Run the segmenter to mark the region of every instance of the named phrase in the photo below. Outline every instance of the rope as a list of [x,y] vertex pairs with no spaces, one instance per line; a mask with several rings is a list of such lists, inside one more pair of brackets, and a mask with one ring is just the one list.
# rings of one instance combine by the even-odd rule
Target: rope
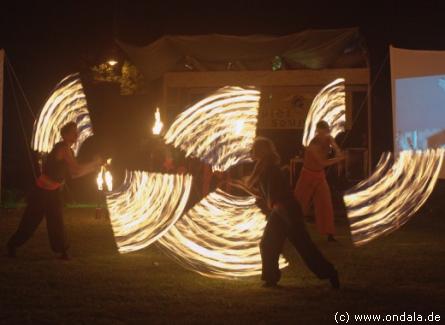
[[[371,92],[376,82],[379,78],[384,66],[385,66],[388,60],[389,54],[387,53],[377,72],[376,76],[371,84],[369,88],[369,90],[366,94],[365,98],[363,100],[355,117],[352,122],[352,125],[354,125],[358,118],[365,105],[368,101]],[[341,146],[343,145],[346,139],[348,134],[351,132],[352,128],[351,126],[351,129],[346,132],[344,137],[340,145]]]
[[28,100],[22,86],[9,59],[7,55],[5,55],[7,66],[10,70],[12,74],[22,94],[22,96],[25,102],[27,107],[34,119],[36,118],[35,113],[34,113]]
[[24,139],[26,147],[29,160],[34,178],[35,179],[37,179],[37,176],[35,172],[34,165],[30,148],[30,146],[27,139],[28,139],[22,116],[20,112],[19,106],[18,96],[17,98],[16,90],[14,85],[11,70],[8,65],[6,70],[7,70],[9,77],[9,81],[12,91],[16,109]]

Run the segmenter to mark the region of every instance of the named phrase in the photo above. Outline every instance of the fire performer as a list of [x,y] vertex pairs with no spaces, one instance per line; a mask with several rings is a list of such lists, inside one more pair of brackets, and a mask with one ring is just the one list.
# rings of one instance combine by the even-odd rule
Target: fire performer
[[253,171],[247,181],[247,186],[258,199],[258,203],[267,216],[267,222],[260,245],[260,249],[262,260],[262,280],[265,281],[265,286],[275,286],[280,279],[281,275],[279,268],[279,259],[286,237],[296,249],[310,270],[320,279],[329,279],[333,288],[339,288],[338,274],[334,267],[321,253],[311,239],[305,227],[300,206],[293,196],[292,191],[279,166],[280,158],[271,139],[259,137],[255,142],[252,149],[252,158],[256,163]]
[[46,217],[48,235],[51,247],[55,253],[60,254],[59,258],[64,259],[69,259],[68,252],[69,246],[64,227],[63,216],[63,206],[61,196],[61,189],[64,183],[66,175],[68,171],[73,178],[79,177],[98,170],[104,161],[98,156],[92,162],[85,164],[78,163],[71,148],[77,141],[78,137],[77,123],[71,122],[63,126],[60,131],[63,140],[55,145],[43,164],[42,173],[37,179],[34,187],[28,199],[27,205],[17,230],[9,240],[7,246],[9,257],[16,257],[16,249],[25,243],[33,234],[41,222],[44,216]]
[[[330,134],[330,128],[328,123],[322,120],[317,123],[316,130],[316,135],[310,143],[305,152],[303,166],[295,188],[294,194],[301,206],[305,217],[309,212],[309,208],[312,203],[314,204],[316,225],[318,230],[322,235],[326,235],[329,241],[336,241],[334,237],[335,232],[334,219],[334,214],[330,189],[326,179],[324,168],[338,163],[345,159],[334,139]],[[331,149],[334,149],[335,157],[331,159],[327,159]]]

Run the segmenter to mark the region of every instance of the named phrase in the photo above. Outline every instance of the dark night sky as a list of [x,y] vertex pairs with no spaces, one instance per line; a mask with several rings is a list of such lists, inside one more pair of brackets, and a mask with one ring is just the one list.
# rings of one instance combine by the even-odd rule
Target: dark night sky
[[[416,1],[417,5],[401,1],[357,1],[350,3],[338,1],[292,1],[290,5],[282,1],[209,1],[205,2],[181,1],[116,1],[59,1],[55,2],[41,1],[31,7],[28,1],[16,1],[12,4],[2,4],[0,15],[0,47],[4,48],[23,86],[33,110],[37,113],[50,91],[59,80],[68,74],[80,70],[83,60],[87,59],[91,62],[100,61],[111,47],[114,38],[139,45],[146,44],[165,34],[198,34],[215,33],[240,35],[259,34],[283,35],[311,28],[333,28],[359,26],[369,46],[373,77],[387,55],[389,44],[408,48],[445,49],[445,5],[444,1]],[[373,136],[374,156],[379,156],[380,152],[391,149],[392,141],[392,132],[389,67],[386,63],[373,88],[373,126],[378,125],[379,132]],[[7,85],[5,89],[4,138],[4,160],[19,161],[25,157],[25,147]],[[15,172],[28,174],[28,161],[21,161]],[[23,109],[28,136],[32,130],[32,119]]]

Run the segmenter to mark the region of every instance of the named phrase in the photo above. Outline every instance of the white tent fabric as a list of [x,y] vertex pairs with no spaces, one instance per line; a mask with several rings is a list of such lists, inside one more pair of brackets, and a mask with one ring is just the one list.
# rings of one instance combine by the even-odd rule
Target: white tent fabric
[[[120,42],[118,44],[140,70],[148,81],[155,80],[161,77],[165,73],[171,71],[182,71],[186,70],[185,64],[190,60],[198,64],[198,68],[212,71],[219,70],[227,70],[231,64],[237,64],[247,70],[270,70],[274,59],[277,55],[282,59],[288,68],[295,69],[303,68],[312,69],[320,69],[330,67],[341,57],[351,52],[360,52],[364,49],[358,48],[361,39],[357,27],[347,29],[323,30],[309,30],[294,34],[279,37],[262,35],[238,36],[213,34],[209,35],[185,36],[165,36],[144,47],[137,47]],[[350,62],[350,64],[365,66],[364,56],[360,56],[361,62]]]

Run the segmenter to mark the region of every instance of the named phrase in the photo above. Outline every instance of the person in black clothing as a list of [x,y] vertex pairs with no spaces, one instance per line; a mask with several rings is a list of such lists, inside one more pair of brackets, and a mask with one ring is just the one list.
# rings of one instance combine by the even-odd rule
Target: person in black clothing
[[56,253],[60,254],[60,259],[69,259],[68,252],[69,245],[66,237],[63,220],[63,206],[61,196],[61,190],[68,172],[73,177],[79,177],[97,170],[103,162],[101,158],[98,157],[88,164],[79,164],[74,157],[74,153],[71,147],[77,142],[78,136],[77,126],[75,122],[70,122],[61,128],[62,141],[54,145],[42,167],[42,173],[36,181],[33,189],[28,198],[27,205],[17,230],[8,241],[7,248],[9,257],[15,257],[17,248],[24,244],[32,236],[44,217],[46,217],[47,230],[51,248]]
[[260,249],[262,260],[262,280],[265,281],[265,286],[276,286],[281,276],[278,262],[286,237],[296,249],[310,270],[320,279],[328,279],[334,288],[339,289],[338,273],[334,267],[322,254],[311,239],[304,225],[302,211],[298,203],[295,199],[289,183],[284,177],[279,167],[280,158],[272,141],[267,138],[259,137],[255,140],[252,150],[252,157],[255,162],[255,166],[247,181],[247,186],[257,197],[258,204],[267,215],[267,222],[260,245]]

